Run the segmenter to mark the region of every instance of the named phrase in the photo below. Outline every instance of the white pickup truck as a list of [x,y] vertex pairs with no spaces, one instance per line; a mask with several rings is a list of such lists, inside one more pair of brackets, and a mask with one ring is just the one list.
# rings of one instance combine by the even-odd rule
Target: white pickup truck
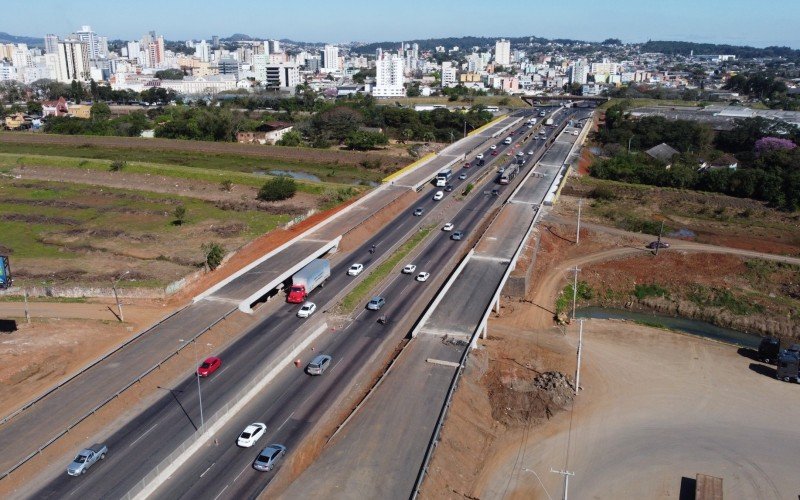
[[78,476],[86,473],[87,470],[96,462],[105,458],[105,456],[108,451],[107,447],[102,444],[95,444],[90,447],[80,451],[73,461],[67,468],[67,473],[72,476]]

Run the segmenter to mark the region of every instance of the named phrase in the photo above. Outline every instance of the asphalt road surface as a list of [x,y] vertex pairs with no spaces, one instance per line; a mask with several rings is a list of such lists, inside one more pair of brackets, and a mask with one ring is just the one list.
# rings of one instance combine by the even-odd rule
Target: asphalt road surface
[[[199,410],[195,378],[189,377],[167,390],[162,398],[109,437],[106,442],[111,451],[106,459],[77,481],[63,474],[46,484],[35,496],[39,498],[61,498],[78,493],[82,496],[102,498],[117,497],[128,491],[158,463],[194,432],[199,425]],[[208,416],[228,403],[228,398],[248,383],[270,353],[291,336],[302,321],[295,316],[298,305],[287,305],[254,327],[220,354],[224,364],[221,370],[202,382],[204,414]],[[267,401],[261,400],[261,417],[272,429],[281,430],[280,439],[290,447],[325,410],[324,400],[336,394],[332,389],[314,389],[326,383],[323,378],[310,380],[301,377],[287,389],[280,384],[270,384],[279,390],[278,395],[268,390]],[[356,259],[369,267],[375,258],[396,239],[420,224],[422,218],[400,213],[396,220],[387,225],[344,260],[333,266],[329,284],[313,293],[311,298],[322,310],[349,278],[345,270]],[[332,352],[338,361],[333,372],[346,379],[386,336],[386,328],[361,315],[356,320],[357,334],[347,336],[341,346],[331,345]],[[388,303],[383,312],[392,317],[403,313],[416,296],[406,291],[412,278],[405,276],[406,281],[396,281],[384,292]],[[458,224],[468,227],[482,216],[496,199],[477,196],[466,203]],[[226,490],[224,496],[237,497],[259,491],[271,475],[258,475]],[[179,485],[166,484],[178,491],[194,490],[197,484],[207,484],[188,474],[177,474],[172,477]],[[430,248],[430,272],[435,275],[440,264],[448,259],[452,247]],[[216,484],[220,477],[230,477],[230,469],[216,465],[202,477],[216,478],[211,484]],[[429,213],[436,203],[427,191],[421,195],[419,203]],[[466,169],[470,178],[464,181],[454,178],[451,182],[456,188],[476,175],[478,168]],[[291,417],[282,426],[274,424],[281,420],[287,408],[292,408]],[[373,256],[367,251],[375,243],[378,251]],[[200,496],[214,498],[206,487]],[[222,442],[215,450],[227,450]],[[303,409],[306,401],[315,402]],[[226,462],[220,457],[214,464]],[[284,372],[279,379],[289,376]],[[189,464],[184,469],[193,470]]]

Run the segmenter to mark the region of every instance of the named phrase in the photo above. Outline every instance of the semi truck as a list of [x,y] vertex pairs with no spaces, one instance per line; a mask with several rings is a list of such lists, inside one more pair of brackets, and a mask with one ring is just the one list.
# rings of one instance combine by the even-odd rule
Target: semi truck
[[287,295],[287,303],[302,303],[315,288],[322,285],[330,276],[330,265],[328,260],[322,259],[315,259],[292,276],[292,284]]
[[777,361],[776,374],[776,378],[790,383],[792,381],[800,383],[800,355],[794,351],[785,350],[780,355]]

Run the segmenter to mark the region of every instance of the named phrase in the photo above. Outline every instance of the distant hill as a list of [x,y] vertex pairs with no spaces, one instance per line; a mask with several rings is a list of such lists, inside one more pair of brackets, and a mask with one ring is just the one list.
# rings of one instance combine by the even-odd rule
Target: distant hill
[[[502,37],[488,37],[464,36],[462,37],[435,38],[420,40],[412,40],[371,43],[353,47],[351,51],[363,54],[373,54],[378,48],[391,50],[396,49],[403,43],[418,43],[420,51],[433,50],[438,46],[442,46],[449,49],[456,45],[461,48],[482,47],[493,47],[496,41]],[[533,43],[537,43],[541,44],[551,42],[547,39],[533,36],[526,36],[524,37],[504,37],[514,45]],[[560,40],[553,40],[553,42],[568,44],[581,42],[573,40],[562,39]]]
[[221,41],[228,41],[232,42],[241,41],[253,41],[258,39],[246,34],[236,33],[226,38],[221,38]]
[[757,48],[749,46],[739,46],[724,44],[699,43],[678,41],[649,41],[639,45],[641,52],[655,52],[673,55],[683,55],[687,56],[693,51],[695,55],[723,54],[728,55],[734,55],[738,58],[751,58],[782,57],[794,60],[800,59],[800,50],[795,50],[788,47],[773,46],[762,48]]
[[0,32],[0,43],[5,43],[3,44],[11,43],[15,44],[22,43],[26,44],[30,46],[44,46],[44,39],[32,37],[11,35],[4,32]]

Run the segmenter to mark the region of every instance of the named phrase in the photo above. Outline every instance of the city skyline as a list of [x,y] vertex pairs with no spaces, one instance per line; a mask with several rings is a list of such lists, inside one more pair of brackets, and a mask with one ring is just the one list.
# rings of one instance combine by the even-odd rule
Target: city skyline
[[[320,0],[310,0],[302,11],[243,0],[228,2],[226,11],[211,5],[199,5],[188,0],[173,0],[168,3],[144,0],[137,3],[137,9],[121,15],[115,5],[92,0],[54,1],[51,7],[31,17],[29,3],[21,0],[8,0],[0,30],[16,36],[42,37],[48,33],[65,35],[89,24],[96,32],[112,39],[135,40],[147,31],[155,30],[171,40],[200,39],[243,33],[258,38],[288,39],[305,42],[378,42],[468,36],[504,37],[531,36],[597,41],[616,37],[629,44],[649,40],[673,40],[761,47],[775,45],[800,48],[800,36],[792,26],[793,19],[800,18],[800,4],[782,0],[775,2],[780,8],[765,9],[755,0],[712,1],[699,4],[687,0],[643,6],[632,0],[619,0],[611,8],[584,0],[575,0],[569,9],[550,3],[508,0],[501,9],[473,0],[454,2],[424,3],[418,0],[407,0],[403,9],[357,0],[345,11],[331,10]],[[307,15],[324,11],[326,15]]]

